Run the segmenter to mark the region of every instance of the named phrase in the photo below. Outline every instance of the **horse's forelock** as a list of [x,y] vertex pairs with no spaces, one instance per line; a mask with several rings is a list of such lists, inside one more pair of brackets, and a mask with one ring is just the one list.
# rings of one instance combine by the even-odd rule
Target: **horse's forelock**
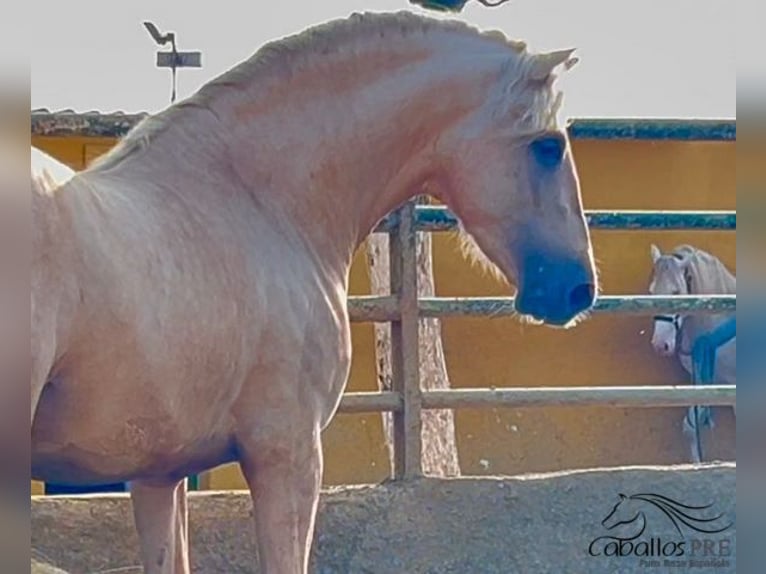
[[531,78],[530,74],[537,56],[524,51],[509,57],[501,72],[502,102],[497,114],[505,122],[509,122],[516,135],[532,135],[548,130],[555,130],[561,127],[560,115],[563,105],[564,92],[556,88],[557,75],[553,73],[543,82]]
[[661,276],[667,274],[679,274],[683,273],[682,258],[674,253],[669,254],[663,254],[654,262],[650,277],[650,282],[654,282]]
[[661,273],[669,273],[678,274],[683,273],[686,268],[693,265],[700,253],[705,253],[692,246],[687,244],[683,244],[674,248],[671,252],[660,255],[654,263],[652,278],[654,278]]

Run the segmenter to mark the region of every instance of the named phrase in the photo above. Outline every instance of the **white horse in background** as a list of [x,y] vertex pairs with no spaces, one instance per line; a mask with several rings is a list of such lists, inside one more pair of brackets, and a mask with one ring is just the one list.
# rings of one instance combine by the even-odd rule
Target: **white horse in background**
[[[681,245],[665,255],[654,243],[650,249],[653,268],[648,291],[653,295],[725,295],[736,294],[736,278],[718,258],[707,252],[689,245]],[[680,313],[655,315],[651,342],[655,351],[663,356],[677,356],[685,370],[693,377],[692,348],[699,337],[714,330],[732,317],[734,313],[723,313],[696,315]],[[736,384],[736,336],[717,349],[713,380],[717,384]],[[693,416],[695,407],[690,406],[684,419],[684,432],[690,437],[692,458],[697,464],[701,458],[696,439],[697,422],[712,428],[712,418],[708,407],[698,409],[698,417]]]

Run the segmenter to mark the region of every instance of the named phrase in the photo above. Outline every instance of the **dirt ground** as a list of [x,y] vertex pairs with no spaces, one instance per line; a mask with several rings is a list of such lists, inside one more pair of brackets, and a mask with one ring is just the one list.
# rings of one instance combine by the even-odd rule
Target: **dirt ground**
[[43,561],[34,559],[31,560],[31,565],[30,574],[68,574],[64,571]]
[[[626,556],[590,556],[589,548],[594,538],[619,531],[607,531],[602,522],[624,494],[655,493],[688,505],[712,505],[708,511],[723,515],[716,524],[735,523],[736,467],[732,462],[695,467],[687,466],[604,469],[517,477],[434,479],[327,490],[322,493],[311,571],[317,574],[587,574],[637,572],[671,573],[692,569],[696,572],[736,572],[736,525],[718,534],[702,534],[686,529],[680,535],[668,519],[651,508],[643,508],[647,528],[639,540],[647,543]],[[99,497],[35,498],[32,504],[32,544],[37,558],[41,557],[72,574],[91,574],[115,571],[125,574],[140,573],[129,501],[125,495]],[[250,498],[243,492],[201,493],[190,494],[190,521],[193,570],[196,574],[254,574],[258,572],[252,536]],[[684,541],[683,567],[655,553]]]

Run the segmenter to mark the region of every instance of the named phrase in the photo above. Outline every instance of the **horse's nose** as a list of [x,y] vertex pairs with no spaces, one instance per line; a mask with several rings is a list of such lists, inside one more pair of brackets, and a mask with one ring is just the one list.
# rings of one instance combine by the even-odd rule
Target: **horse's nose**
[[674,349],[673,345],[667,340],[660,341],[654,341],[653,344],[655,351],[661,355],[667,356],[673,353]]
[[595,287],[593,283],[583,283],[572,288],[569,293],[569,303],[571,308],[575,314],[590,308],[593,304],[595,300]]
[[591,308],[595,302],[596,286],[589,260],[582,261],[578,259],[552,260],[539,255],[535,255],[527,258],[519,274],[519,290],[515,306],[518,312],[553,325],[565,325],[582,312]]

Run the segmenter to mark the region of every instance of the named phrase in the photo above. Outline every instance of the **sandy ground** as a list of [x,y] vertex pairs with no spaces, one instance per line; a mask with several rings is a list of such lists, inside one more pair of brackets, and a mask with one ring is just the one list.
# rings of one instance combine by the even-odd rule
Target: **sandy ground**
[[[594,538],[619,531],[607,531],[601,523],[619,500],[619,494],[656,493],[689,505],[713,505],[706,513],[724,514],[716,525],[735,522],[735,464],[723,463],[696,467],[685,466],[606,469],[515,477],[436,479],[327,490],[323,492],[315,541],[312,572],[319,574],[502,574],[519,573],[592,574],[622,572],[736,572],[736,526],[717,534],[702,534],[687,529],[680,535],[667,518],[651,507],[642,509],[647,527],[639,541],[647,542],[638,553],[655,552],[651,547],[685,542],[682,566],[662,556],[591,556],[587,550]],[[123,495],[106,497],[34,498],[32,505],[32,544],[36,555],[72,574],[90,574],[116,571],[125,574],[140,573],[129,499]],[[258,573],[252,536],[250,499],[245,492],[191,493],[190,516],[193,571],[198,574]],[[41,574],[57,571],[32,568]]]

